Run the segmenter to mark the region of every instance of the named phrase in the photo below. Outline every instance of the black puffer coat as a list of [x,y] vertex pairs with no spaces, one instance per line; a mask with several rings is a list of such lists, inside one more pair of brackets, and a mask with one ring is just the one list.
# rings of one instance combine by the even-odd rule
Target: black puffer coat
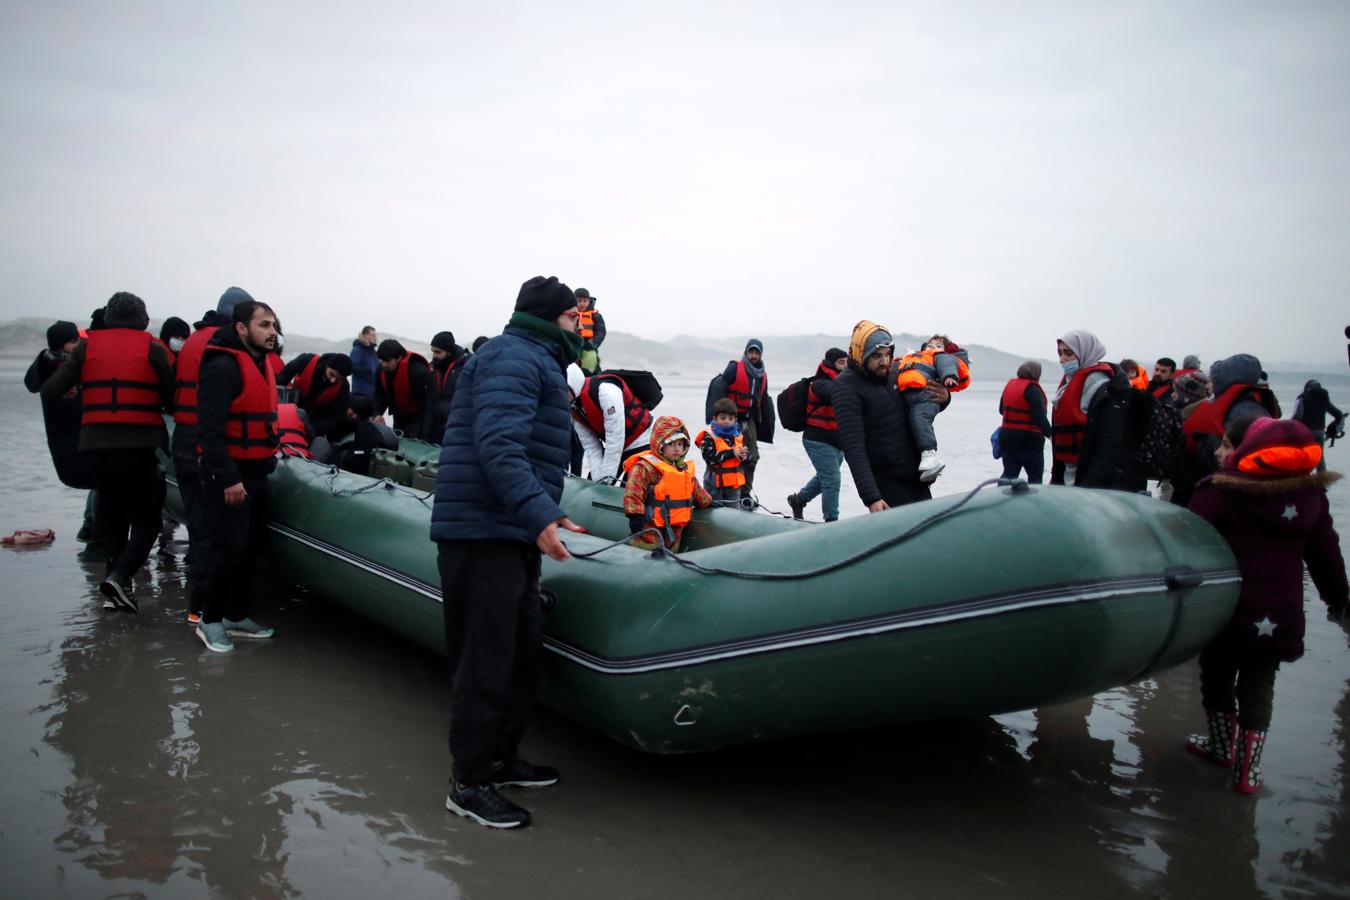
[[884,497],[877,481],[878,477],[917,483],[920,453],[911,431],[905,403],[896,387],[894,370],[881,382],[867,375],[851,361],[848,366],[831,384],[819,383],[834,409],[838,424],[838,445],[843,451],[860,498],[867,506]]

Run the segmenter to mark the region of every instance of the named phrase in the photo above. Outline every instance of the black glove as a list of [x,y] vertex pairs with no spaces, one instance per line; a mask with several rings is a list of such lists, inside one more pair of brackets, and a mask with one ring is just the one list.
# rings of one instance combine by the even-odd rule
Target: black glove
[[645,516],[638,514],[632,515],[627,516],[630,529],[630,534],[635,534],[646,529],[647,525]]

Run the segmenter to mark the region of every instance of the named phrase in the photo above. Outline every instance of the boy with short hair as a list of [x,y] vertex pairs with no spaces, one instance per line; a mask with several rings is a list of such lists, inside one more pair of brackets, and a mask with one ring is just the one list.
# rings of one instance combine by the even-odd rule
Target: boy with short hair
[[656,528],[666,549],[678,550],[685,527],[692,518],[692,508],[706,508],[712,505],[712,498],[698,482],[694,464],[684,459],[690,445],[688,433],[681,420],[670,415],[658,418],[652,429],[651,451],[629,458],[624,464],[627,475],[623,506],[629,521],[632,545],[645,549],[656,549],[659,540],[650,532],[638,535],[645,530]]
[[743,498],[748,494],[745,475],[742,464],[749,456],[738,419],[735,402],[726,397],[713,403],[713,417],[707,428],[699,433],[695,440],[708,467],[704,477],[704,486],[717,505],[739,507]]
[[938,457],[934,420],[944,407],[933,400],[926,390],[930,384],[940,384],[952,393],[963,390],[970,385],[968,353],[944,335],[932,335],[920,350],[912,351],[901,358],[896,383],[908,407],[911,428],[921,454],[918,470],[921,482],[930,483],[935,480],[945,466]]

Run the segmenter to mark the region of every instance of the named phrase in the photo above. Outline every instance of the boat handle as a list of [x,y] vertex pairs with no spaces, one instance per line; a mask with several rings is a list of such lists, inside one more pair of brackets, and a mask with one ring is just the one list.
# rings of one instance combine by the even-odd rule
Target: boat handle
[[1196,571],[1189,566],[1184,565],[1170,566],[1163,572],[1166,585],[1169,590],[1198,587],[1204,583],[1206,577],[1201,573]]
[[691,726],[696,724],[695,711],[687,704],[680,707],[675,714],[673,720],[674,724],[678,726]]

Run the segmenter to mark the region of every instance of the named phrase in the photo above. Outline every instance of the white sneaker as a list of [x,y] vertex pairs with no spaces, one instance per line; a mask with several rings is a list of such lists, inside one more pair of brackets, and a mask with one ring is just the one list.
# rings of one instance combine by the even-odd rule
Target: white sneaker
[[946,466],[939,458],[936,450],[924,450],[921,455],[918,471],[921,483],[932,483]]

